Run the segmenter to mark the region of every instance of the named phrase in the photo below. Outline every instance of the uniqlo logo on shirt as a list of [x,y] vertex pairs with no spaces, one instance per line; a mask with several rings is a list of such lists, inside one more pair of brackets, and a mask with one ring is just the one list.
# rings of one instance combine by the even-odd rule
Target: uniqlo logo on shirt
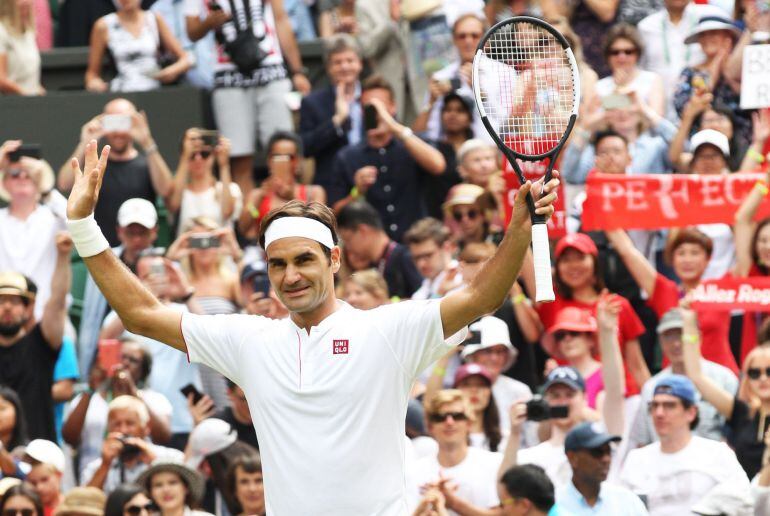
[[349,342],[346,338],[345,340],[333,340],[333,355],[342,354],[348,354]]

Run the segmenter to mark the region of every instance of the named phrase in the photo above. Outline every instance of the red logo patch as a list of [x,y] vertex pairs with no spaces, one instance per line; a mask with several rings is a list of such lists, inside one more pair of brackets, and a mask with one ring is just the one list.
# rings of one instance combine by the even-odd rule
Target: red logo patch
[[333,340],[333,355],[342,354],[348,354],[349,346],[349,342],[346,338],[345,340]]

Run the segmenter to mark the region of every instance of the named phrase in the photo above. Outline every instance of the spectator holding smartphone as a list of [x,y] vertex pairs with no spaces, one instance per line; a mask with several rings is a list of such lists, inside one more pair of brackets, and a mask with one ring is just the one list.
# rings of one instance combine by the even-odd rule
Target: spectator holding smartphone
[[[141,0],[122,0],[116,3],[117,12],[110,13],[96,21],[91,33],[88,67],[85,76],[85,86],[88,91],[97,92],[124,92],[147,91],[157,89],[163,84],[172,84],[191,67],[190,59],[161,16],[151,11],[143,10],[141,6]],[[113,57],[118,74],[108,85],[101,77],[102,61],[107,50]],[[162,66],[159,60],[159,56],[162,49],[167,51],[175,60],[166,66]]]
[[[216,133],[196,128],[186,130],[183,140],[181,156],[173,182],[173,189],[166,206],[170,212],[177,214],[177,226],[180,233],[182,228],[187,226],[189,221],[197,217],[208,217],[221,226],[238,219],[242,206],[242,194],[237,184],[231,181],[230,166],[230,141]],[[219,180],[214,174],[215,163],[219,172]]]

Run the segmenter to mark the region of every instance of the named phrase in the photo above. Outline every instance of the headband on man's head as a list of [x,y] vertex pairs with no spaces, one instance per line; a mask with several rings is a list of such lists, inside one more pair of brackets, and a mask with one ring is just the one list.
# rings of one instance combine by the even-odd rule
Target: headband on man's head
[[264,237],[264,249],[266,250],[272,242],[283,238],[296,237],[307,238],[316,241],[325,247],[330,250],[335,246],[331,230],[325,225],[319,221],[314,219],[303,217],[282,217],[276,219],[271,222],[266,231]]

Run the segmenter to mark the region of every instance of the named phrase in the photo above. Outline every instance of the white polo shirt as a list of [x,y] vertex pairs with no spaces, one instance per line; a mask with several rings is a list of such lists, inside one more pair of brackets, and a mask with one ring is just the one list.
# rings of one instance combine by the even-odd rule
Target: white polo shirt
[[190,360],[211,366],[242,387],[248,401],[260,446],[264,470],[267,513],[273,515],[399,515],[407,513],[405,476],[404,423],[409,392],[417,373],[465,339],[465,330],[444,341],[439,300],[402,302],[367,311],[357,310],[340,301],[338,310],[307,332],[288,319],[274,320],[252,315],[225,315],[203,316],[184,313],[181,325]]

